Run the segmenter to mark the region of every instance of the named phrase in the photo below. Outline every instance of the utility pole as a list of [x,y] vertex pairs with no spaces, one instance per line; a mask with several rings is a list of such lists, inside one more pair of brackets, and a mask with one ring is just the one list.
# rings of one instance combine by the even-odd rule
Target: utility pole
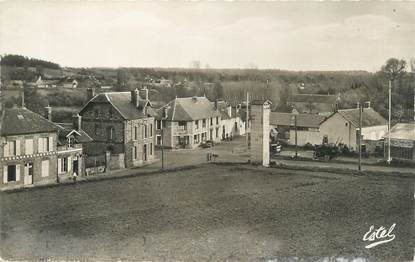
[[249,127],[249,92],[247,92],[246,95],[246,121],[245,128],[246,144],[248,148],[249,145],[249,136],[248,138],[249,134],[248,135]]
[[162,170],[164,170],[164,127],[162,119],[160,122],[161,126],[161,154],[162,166]]
[[392,81],[393,80],[389,79],[389,88],[388,107],[388,113],[389,111],[388,118],[388,148],[387,163],[390,164],[391,160],[390,144],[391,136],[390,132],[391,130],[391,97]]
[[295,131],[295,159],[297,159],[298,153],[298,144],[297,140],[298,142],[297,137],[298,139],[297,132],[297,115],[294,115],[294,119]]
[[359,109],[359,130],[358,145],[359,149],[358,150],[359,154],[358,169],[360,172],[361,170],[361,166],[362,148],[362,140],[361,142],[362,136],[362,114],[363,108],[360,104]]

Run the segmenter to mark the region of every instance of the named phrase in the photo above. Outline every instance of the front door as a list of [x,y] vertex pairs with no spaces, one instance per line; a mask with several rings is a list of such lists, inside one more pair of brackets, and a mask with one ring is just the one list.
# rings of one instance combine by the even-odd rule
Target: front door
[[72,165],[73,169],[74,174],[76,171],[77,175],[79,175],[78,168],[78,160],[76,159],[74,160],[73,161],[73,167]]
[[33,184],[33,163],[26,163],[24,169],[24,185]]

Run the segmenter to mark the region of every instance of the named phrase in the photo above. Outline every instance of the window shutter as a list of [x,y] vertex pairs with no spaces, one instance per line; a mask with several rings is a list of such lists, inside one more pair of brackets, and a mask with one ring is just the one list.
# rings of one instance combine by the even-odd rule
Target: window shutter
[[16,154],[17,156],[20,155],[20,141],[18,138],[16,141]]
[[5,185],[8,181],[8,168],[9,167],[5,166],[3,168],[3,182]]
[[16,181],[20,181],[20,164],[16,164]]
[[58,174],[61,174],[63,172],[61,171],[62,159],[61,158],[58,158]]
[[72,157],[70,156],[68,156],[68,172],[69,174],[72,170]]
[[7,157],[9,156],[9,143],[6,143],[4,147],[4,156]]
[[51,137],[53,136],[49,137],[48,141],[49,143],[49,151],[54,151],[53,142],[53,137]]

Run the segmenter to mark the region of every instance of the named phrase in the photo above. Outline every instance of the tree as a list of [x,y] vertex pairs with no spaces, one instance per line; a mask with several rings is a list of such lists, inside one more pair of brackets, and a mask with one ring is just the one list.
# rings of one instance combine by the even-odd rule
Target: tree
[[381,71],[387,76],[389,80],[393,82],[396,79],[402,76],[403,73],[404,75],[406,65],[406,61],[402,59],[400,60],[395,58],[391,58],[387,60],[385,65],[382,66],[382,70]]

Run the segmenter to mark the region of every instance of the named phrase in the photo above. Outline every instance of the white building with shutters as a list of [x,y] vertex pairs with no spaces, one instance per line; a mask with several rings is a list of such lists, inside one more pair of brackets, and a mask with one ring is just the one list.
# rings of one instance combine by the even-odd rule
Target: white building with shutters
[[1,124],[2,126],[0,136],[0,168],[2,176],[0,183],[0,188],[10,188],[19,187],[25,185],[51,183],[56,182],[57,176],[57,138],[58,130],[55,124],[39,115],[25,108],[4,109],[4,116]]

